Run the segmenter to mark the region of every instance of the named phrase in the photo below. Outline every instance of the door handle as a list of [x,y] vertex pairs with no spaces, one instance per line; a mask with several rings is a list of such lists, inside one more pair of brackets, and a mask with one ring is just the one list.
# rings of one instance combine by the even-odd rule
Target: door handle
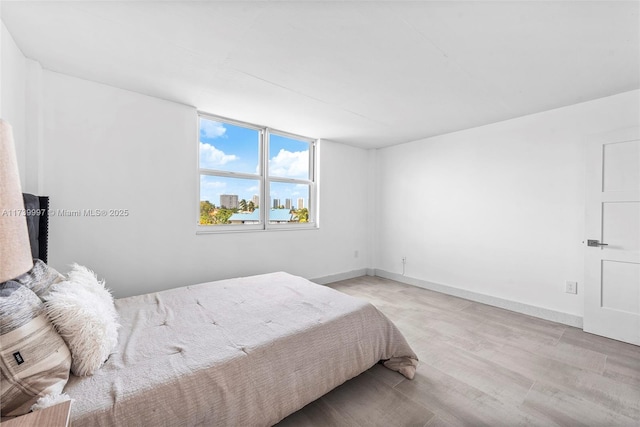
[[591,247],[596,247],[607,246],[609,245],[605,243],[601,243],[597,240],[593,240],[589,239],[591,240],[587,240],[587,245]]

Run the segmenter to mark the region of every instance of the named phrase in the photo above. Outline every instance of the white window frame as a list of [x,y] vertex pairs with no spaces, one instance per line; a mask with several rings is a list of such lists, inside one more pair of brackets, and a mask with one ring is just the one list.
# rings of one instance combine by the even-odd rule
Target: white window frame
[[[317,151],[319,140],[291,133],[207,113],[198,110],[196,123],[197,129],[197,193],[196,214],[197,234],[205,234],[231,232],[247,232],[285,230],[303,230],[318,229],[318,216]],[[200,180],[202,175],[258,180],[260,187],[259,193],[260,201],[260,224],[233,224],[203,225],[199,224],[200,216],[200,193],[201,187]],[[247,128],[258,131],[259,137],[258,159],[259,167],[259,174],[253,174],[209,169],[200,167],[200,118]],[[309,179],[274,177],[269,177],[269,146],[271,134],[293,139],[309,143]],[[270,182],[300,184],[309,185],[308,211],[310,215],[307,223],[269,223],[269,213],[271,209]],[[269,201],[265,206],[264,201]]]

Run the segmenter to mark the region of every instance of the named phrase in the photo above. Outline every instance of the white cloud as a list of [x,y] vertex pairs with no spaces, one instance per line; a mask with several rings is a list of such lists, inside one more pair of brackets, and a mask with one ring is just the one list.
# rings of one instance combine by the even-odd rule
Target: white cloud
[[204,168],[209,168],[214,169],[219,166],[225,165],[227,163],[238,159],[238,156],[234,155],[229,155],[225,154],[222,150],[218,150],[215,146],[201,142],[200,143],[200,166]]
[[208,120],[201,120],[200,125],[200,132],[201,136],[208,138],[217,138],[225,135],[226,129],[222,123],[212,121]]
[[269,170],[271,175],[292,178],[308,178],[309,156],[309,151],[295,152],[291,152],[284,149],[281,149],[278,154],[269,160]]
[[219,199],[220,194],[224,194],[227,183],[222,181],[215,181],[211,179],[215,177],[200,175],[200,200],[207,200],[212,203],[217,204]]
[[201,174],[200,181],[201,185],[201,189],[210,190],[218,189],[227,187],[226,186],[226,182],[216,181],[211,181],[208,176],[202,175]]

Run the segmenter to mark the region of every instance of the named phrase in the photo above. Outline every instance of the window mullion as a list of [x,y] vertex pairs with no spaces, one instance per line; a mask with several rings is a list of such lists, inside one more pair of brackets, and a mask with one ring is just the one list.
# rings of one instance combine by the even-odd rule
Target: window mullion
[[262,151],[261,155],[262,167],[262,175],[261,186],[262,198],[260,203],[261,207],[261,215],[264,229],[268,228],[269,215],[270,209],[270,185],[268,176],[269,172],[268,164],[269,158],[269,132],[266,127],[262,132]]
[[318,181],[316,176],[317,156],[316,145],[317,141],[315,141],[310,144],[309,167],[309,179],[311,180],[310,189],[308,212],[309,216],[314,223],[316,223],[318,213],[317,208],[317,188],[316,186]]

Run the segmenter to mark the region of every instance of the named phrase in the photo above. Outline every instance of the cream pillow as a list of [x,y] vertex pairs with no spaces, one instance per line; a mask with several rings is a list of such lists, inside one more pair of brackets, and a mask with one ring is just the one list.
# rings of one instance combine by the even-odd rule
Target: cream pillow
[[16,282],[10,281],[0,285],[0,411],[2,416],[15,416],[27,413],[38,400],[46,406],[46,399],[60,399],[63,388],[68,381],[71,358],[69,350],[48,319],[45,314],[42,302],[34,292]]
[[104,282],[97,279],[96,275],[85,267],[74,264],[71,271],[67,275],[67,279],[51,286],[48,294],[44,297],[47,314],[60,334],[67,344],[72,355],[71,372],[78,376],[91,375],[102,366],[117,344],[118,317],[112,296],[104,286]]

